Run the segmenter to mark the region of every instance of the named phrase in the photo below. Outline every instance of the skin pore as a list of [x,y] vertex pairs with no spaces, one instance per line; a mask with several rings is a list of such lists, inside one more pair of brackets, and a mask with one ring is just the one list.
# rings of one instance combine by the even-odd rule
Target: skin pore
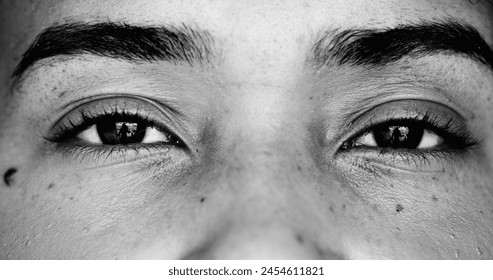
[[[493,259],[493,75],[489,50],[493,44],[493,9],[490,1],[340,1],[336,0],[320,1],[54,1],[0,1],[0,134],[0,170],[4,179],[0,187],[0,259],[357,259]],[[474,28],[486,45],[467,54],[461,48],[466,40],[454,49],[412,51],[380,63],[342,63],[335,49],[354,55],[362,48],[331,48],[336,37],[346,30],[373,30],[367,35],[405,26],[424,26],[435,32],[439,25],[453,23]],[[93,50],[104,37],[94,39],[88,49],[43,56],[19,69],[22,56],[41,32],[57,26],[93,27],[104,22],[107,44],[133,36],[116,36],[109,26],[119,31],[125,26],[161,28],[183,35],[191,33],[190,45],[163,44],[172,51],[163,54],[155,45],[156,55],[139,59],[120,55],[136,48],[136,43],[114,44],[120,51]],[[426,126],[424,148],[378,148],[370,130],[382,123],[411,130]],[[128,123],[151,124],[140,144],[104,145],[99,140],[103,116],[110,125],[122,120],[110,115],[126,115]],[[170,54],[181,51],[191,55],[192,59],[170,58]],[[67,33],[57,39],[63,49],[70,45]],[[442,36],[447,43],[455,42],[451,36]]]

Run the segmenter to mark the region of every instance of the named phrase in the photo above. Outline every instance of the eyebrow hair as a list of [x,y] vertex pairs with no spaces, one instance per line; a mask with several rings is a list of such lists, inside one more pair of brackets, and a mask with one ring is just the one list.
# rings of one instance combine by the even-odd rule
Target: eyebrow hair
[[459,23],[451,20],[444,22],[423,22],[412,25],[399,25],[395,28],[379,29],[353,29],[340,32],[334,31],[327,32],[317,40],[308,59],[315,66],[340,66],[345,65],[369,67],[382,66],[397,61],[406,56],[421,57],[436,54],[450,54],[463,55],[488,66],[493,70],[493,51],[488,45],[476,29],[469,25]]
[[161,60],[172,62],[178,62],[185,61],[192,65],[192,62],[208,60],[211,56],[213,39],[208,32],[193,29],[184,25],[177,27],[149,26],[136,26],[123,23],[108,22],[92,23],[75,22],[50,27],[41,32],[23,55],[20,62],[16,67],[12,75],[13,79],[19,79],[25,72],[38,61],[47,58],[62,55],[74,56],[88,54],[130,61],[145,61],[149,62]]

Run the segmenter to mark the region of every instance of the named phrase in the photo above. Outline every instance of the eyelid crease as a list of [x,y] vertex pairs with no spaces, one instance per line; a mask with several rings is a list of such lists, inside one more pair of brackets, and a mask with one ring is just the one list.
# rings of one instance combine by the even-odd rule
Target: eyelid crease
[[[77,133],[76,129],[83,129],[89,125],[94,124],[94,120],[99,119],[105,116],[117,115],[121,115],[142,120],[147,122],[158,128],[162,129],[179,139],[186,146],[185,141],[190,135],[183,130],[182,116],[178,111],[164,104],[143,97],[119,95],[105,95],[104,97],[94,98],[87,98],[66,106],[69,107],[76,107],[67,112],[52,125],[47,133],[43,134],[43,138],[56,142],[58,138],[60,140],[64,130],[73,134]],[[149,117],[142,113],[144,106],[151,109],[148,111],[157,110],[160,116]],[[143,102],[140,104],[136,104],[132,107],[128,106],[128,102]],[[69,117],[74,116],[80,120],[75,121]],[[93,104],[92,111],[87,108]],[[163,122],[155,119],[160,119],[164,118]],[[146,112],[147,115],[152,114],[152,112]],[[95,106],[100,106],[95,110]],[[95,113],[96,110],[100,111]]]
[[[463,119],[452,110],[444,106],[434,105],[428,102],[414,102],[412,106],[404,107],[409,102],[401,101],[394,101],[395,105],[389,103],[378,106],[360,117],[358,121],[352,124],[346,132],[345,130],[333,145],[337,148],[334,155],[336,156],[340,153],[350,152],[353,148],[348,148],[350,142],[370,131],[376,126],[388,123],[409,122],[421,123],[427,129],[435,133],[444,139],[449,145],[436,149],[430,149],[426,151],[418,151],[421,156],[425,153],[434,154],[455,153],[478,147],[481,142],[472,136]],[[386,151],[382,148],[376,147],[372,150]],[[399,153],[398,148],[391,151]],[[360,150],[366,149],[362,147]]]
[[[383,111],[387,114],[385,120],[390,120],[393,116],[398,115],[402,117],[407,115],[408,116],[424,115],[428,111],[433,116],[437,116],[437,113],[433,113],[433,111],[448,111],[461,122],[465,122],[464,117],[453,109],[441,103],[433,101],[420,99],[403,99],[399,100],[389,100],[355,112],[351,115],[347,114],[348,118],[339,120],[344,123],[340,127],[341,133],[336,137],[334,137],[334,143],[341,143],[346,134],[354,134],[353,130],[358,129],[359,124],[367,119],[368,114],[374,114]],[[383,120],[379,121],[383,123]]]

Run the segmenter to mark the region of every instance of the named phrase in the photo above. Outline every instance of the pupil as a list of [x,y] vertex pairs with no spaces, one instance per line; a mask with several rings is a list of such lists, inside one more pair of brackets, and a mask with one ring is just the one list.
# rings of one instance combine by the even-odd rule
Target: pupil
[[146,127],[144,124],[137,122],[128,122],[122,121],[108,120],[97,124],[97,131],[101,140],[103,144],[114,145],[122,144],[139,143],[142,141],[145,135]]
[[377,128],[373,131],[376,143],[379,147],[386,148],[400,148],[413,149],[417,148],[421,140],[424,133],[424,129],[416,125],[396,126],[390,125],[384,125]]

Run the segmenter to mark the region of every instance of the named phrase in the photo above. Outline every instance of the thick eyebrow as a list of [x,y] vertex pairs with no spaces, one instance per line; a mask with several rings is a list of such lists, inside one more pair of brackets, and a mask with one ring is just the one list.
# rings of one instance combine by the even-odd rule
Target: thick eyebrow
[[402,25],[392,28],[378,30],[374,29],[353,29],[340,32],[335,31],[327,32],[318,39],[314,45],[308,60],[313,66],[320,66],[347,65],[369,67],[382,66],[397,61],[406,56],[413,57],[420,57],[437,54],[448,54],[463,55],[488,66],[493,70],[493,52],[477,30],[471,26],[450,20],[445,22],[424,22],[412,25]]
[[68,56],[75,56],[83,54],[88,54],[130,61],[145,61],[150,62],[160,60],[174,62],[184,61],[190,63],[210,59],[213,40],[209,33],[191,28],[184,25],[177,27],[147,26],[136,26],[123,23],[106,22],[92,23],[75,22],[50,27],[41,32],[23,55],[11,76],[17,80],[31,67],[38,61],[46,58],[63,55]]

